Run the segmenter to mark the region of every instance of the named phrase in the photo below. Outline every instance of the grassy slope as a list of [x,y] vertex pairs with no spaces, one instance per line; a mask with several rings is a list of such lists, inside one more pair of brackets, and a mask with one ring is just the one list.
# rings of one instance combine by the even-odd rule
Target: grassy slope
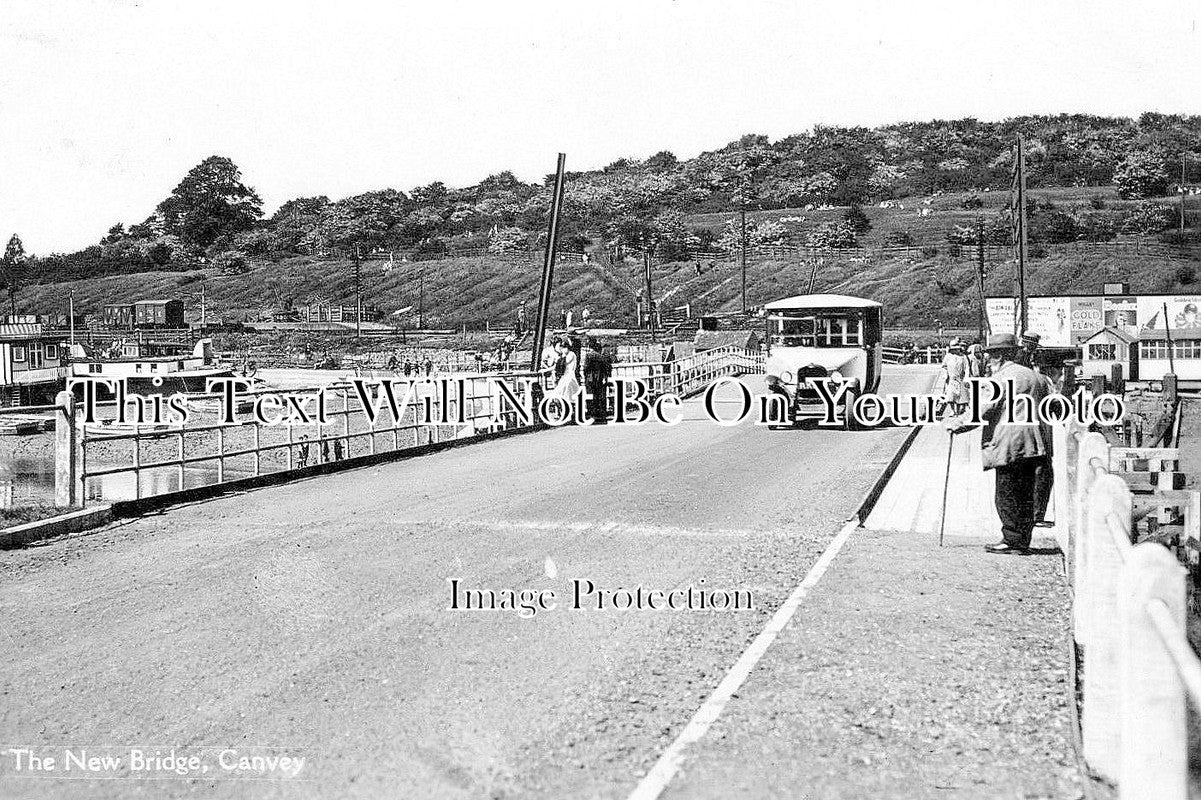
[[[909,230],[917,241],[939,245],[940,255],[910,262],[900,257],[862,265],[839,259],[825,259],[817,278],[817,289],[872,297],[886,304],[890,326],[927,327],[937,318],[949,326],[974,325],[977,311],[972,253],[953,259],[946,255],[945,234],[957,224],[972,224],[978,212],[961,209],[962,194],[934,198],[932,215],[920,218],[921,201],[904,200],[905,209],[865,208],[875,227],[862,239],[866,246],[878,245],[889,230]],[[474,257],[398,264],[386,274],[380,262],[364,262],[363,271],[364,300],[389,312],[418,304],[421,276],[424,271],[426,320],[429,325],[481,327],[486,319],[496,326],[510,326],[523,299],[532,315],[541,269],[539,257],[527,255],[512,258]],[[276,263],[263,263],[241,276],[204,275],[209,315],[252,318],[265,309],[317,299],[354,303],[354,273],[350,263],[299,257]],[[1057,252],[1047,258],[1032,260],[1028,280],[1030,293],[1095,292],[1105,281],[1128,281],[1135,291],[1201,290],[1197,285],[1181,287],[1174,278],[1177,265],[1158,258]],[[91,279],[59,284],[29,286],[18,293],[18,306],[22,310],[48,312],[64,311],[68,290],[74,288],[78,312],[97,313],[103,304],[155,297],[183,297],[189,318],[199,318],[200,274],[159,272]],[[609,268],[566,261],[557,265],[552,310],[589,307],[596,322],[624,326],[633,324],[633,287],[642,285],[641,265],[632,262]],[[740,276],[736,261],[720,261],[698,278],[691,263],[659,264],[654,269],[655,294],[667,309],[691,303],[696,314],[740,308]],[[748,300],[752,305],[804,290],[811,266],[795,258],[752,258],[748,270]],[[806,223],[790,223],[802,241],[806,228],[840,216],[843,210],[754,212],[765,219],[805,215]],[[1095,188],[1042,191],[1035,194],[1065,207],[1101,193],[1113,207],[1112,192]],[[1006,294],[1012,292],[1012,264],[992,263],[988,293]],[[981,194],[987,213],[1008,201],[1003,193]],[[720,226],[722,215],[699,215],[690,221],[697,225]]]

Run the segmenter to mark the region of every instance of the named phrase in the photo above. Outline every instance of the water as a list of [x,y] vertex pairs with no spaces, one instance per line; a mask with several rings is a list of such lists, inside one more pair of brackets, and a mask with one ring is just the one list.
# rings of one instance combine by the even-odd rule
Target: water
[[[10,454],[6,460],[0,461],[0,509],[54,503],[55,475],[52,448],[38,448],[34,447],[21,454]],[[141,487],[136,487],[134,472],[120,473],[88,478],[84,496],[89,504],[130,500],[179,490],[179,470],[175,467],[143,470],[139,477]],[[215,464],[188,465],[184,470],[184,488],[188,489],[217,483],[217,469]],[[225,481],[247,476],[244,471],[232,469],[227,465],[224,471]]]

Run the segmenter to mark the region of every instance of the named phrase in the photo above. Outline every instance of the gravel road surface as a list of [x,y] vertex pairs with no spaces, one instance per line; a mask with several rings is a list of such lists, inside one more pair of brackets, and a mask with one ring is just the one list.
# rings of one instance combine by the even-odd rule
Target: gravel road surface
[[[11,755],[0,757],[0,797],[78,797],[624,797],[820,554],[898,446],[906,431],[772,431],[749,425],[718,427],[691,402],[681,426],[573,428],[510,438],[177,508],[88,535],[0,555],[0,692],[0,744],[47,754],[71,745],[128,756],[129,748],[202,754],[209,773],[100,781],[87,772],[16,773]],[[756,607],[750,611],[571,610],[569,583],[576,578],[607,588],[748,590]],[[449,611],[451,578],[473,588],[557,590],[560,606],[524,620],[514,611]],[[247,780],[258,773],[225,773],[217,754],[268,752],[307,758],[296,779]],[[930,383],[928,368],[891,368],[882,391],[918,392]]]

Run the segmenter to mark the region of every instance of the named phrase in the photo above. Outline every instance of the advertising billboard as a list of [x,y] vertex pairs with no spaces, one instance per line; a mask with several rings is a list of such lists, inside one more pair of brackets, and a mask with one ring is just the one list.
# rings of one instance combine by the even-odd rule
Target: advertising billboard
[[1070,297],[1071,329],[1071,344],[1078,345],[1104,326],[1103,301],[1101,297]]
[[1104,326],[1118,329],[1132,336],[1137,335],[1139,327],[1138,298],[1131,296],[1121,296],[1111,297],[1107,296],[1103,300],[1103,316]]
[[1162,295],[1137,297],[1138,318],[1140,330],[1162,330],[1167,329],[1193,333],[1201,332],[1201,295]]

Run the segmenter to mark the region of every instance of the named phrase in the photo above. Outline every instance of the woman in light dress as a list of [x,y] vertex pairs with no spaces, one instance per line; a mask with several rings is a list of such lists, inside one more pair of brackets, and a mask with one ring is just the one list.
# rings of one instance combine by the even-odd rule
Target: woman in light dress
[[969,374],[969,360],[966,354],[963,342],[957,338],[953,338],[948,346],[948,351],[942,362],[941,368],[944,374],[944,387],[942,400],[944,407],[950,407],[957,416],[965,410],[968,402],[966,380]]
[[554,370],[555,385],[550,394],[566,402],[569,408],[574,408],[576,398],[580,391],[579,372],[579,362],[570,340],[566,337],[559,337],[554,344],[556,356],[553,368]]

